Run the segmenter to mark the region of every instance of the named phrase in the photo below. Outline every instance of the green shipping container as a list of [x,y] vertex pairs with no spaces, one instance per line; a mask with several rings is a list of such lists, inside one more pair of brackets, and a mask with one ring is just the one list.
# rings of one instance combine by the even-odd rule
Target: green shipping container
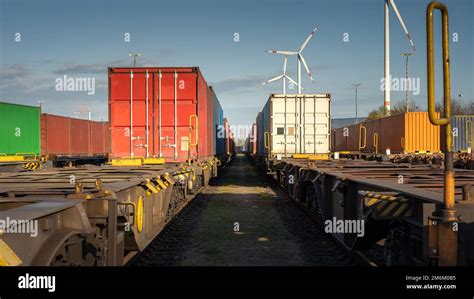
[[40,108],[36,107],[0,102],[0,155],[31,154],[40,155]]

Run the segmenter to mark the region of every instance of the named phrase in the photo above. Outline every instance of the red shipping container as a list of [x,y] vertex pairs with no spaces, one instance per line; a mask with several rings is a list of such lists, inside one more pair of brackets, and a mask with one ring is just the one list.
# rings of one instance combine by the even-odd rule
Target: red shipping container
[[91,155],[90,144],[90,131],[89,122],[84,120],[71,118],[69,120],[70,128],[69,132],[70,140],[70,155],[80,155],[89,156]]
[[79,156],[88,157],[100,155],[106,155],[109,151],[109,132],[108,123],[104,122],[98,122],[72,118],[48,114],[41,114],[41,151],[42,155],[70,156]]
[[137,67],[135,68],[109,68],[109,115],[111,134],[111,157],[162,157],[167,162],[181,162],[188,159],[203,160],[213,156],[212,139],[212,95],[198,67],[167,67],[153,68]]
[[69,136],[70,129],[69,122],[69,118],[65,117],[47,114],[41,114],[41,154],[45,156],[48,155],[70,155],[70,134]]
[[104,122],[98,122],[90,121],[90,133],[91,131],[90,140],[91,152],[95,155],[103,153],[105,154],[110,151],[109,145],[110,139],[109,132],[108,123]]
[[250,151],[252,154],[256,154],[257,152],[257,127],[256,123],[253,123],[252,128],[252,133],[250,141],[250,145],[251,145]]
[[228,121],[225,117],[224,120],[224,131],[225,135],[224,137],[226,141],[225,144],[225,152],[229,155],[231,152],[231,137],[230,126]]

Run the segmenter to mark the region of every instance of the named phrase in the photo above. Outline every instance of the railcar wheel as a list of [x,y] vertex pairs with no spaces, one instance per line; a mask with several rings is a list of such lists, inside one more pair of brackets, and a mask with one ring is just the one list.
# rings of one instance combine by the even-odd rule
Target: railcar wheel
[[308,210],[313,214],[314,214],[318,222],[322,224],[324,221],[323,214],[314,185],[312,184],[308,184],[306,189],[305,190],[305,203]]
[[50,266],[94,266],[98,265],[98,250],[94,245],[90,243],[84,238],[78,235],[72,235],[63,242],[53,256]]

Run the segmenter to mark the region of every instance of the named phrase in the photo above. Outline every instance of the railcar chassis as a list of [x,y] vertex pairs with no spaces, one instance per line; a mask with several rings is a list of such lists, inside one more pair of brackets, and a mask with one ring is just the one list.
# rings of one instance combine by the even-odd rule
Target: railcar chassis
[[128,254],[143,250],[162,231],[165,226],[217,173],[217,160],[213,159],[189,165],[171,164],[136,167],[84,167],[48,170],[26,173],[7,174],[0,176],[0,220],[8,220],[9,224],[18,227],[19,223],[28,224],[36,222],[37,228],[36,233],[11,233],[7,231],[0,234],[0,261],[2,265],[46,266],[70,265],[119,266],[126,263]]
[[312,161],[288,158],[283,160],[269,159],[261,159],[257,164],[261,166],[278,181],[291,198],[313,213],[322,223],[328,220],[361,220],[365,222],[365,235],[361,237],[354,233],[335,233],[335,237],[352,249],[357,250],[365,250],[376,244],[382,244],[387,265],[438,265],[440,246],[457,246],[457,265],[474,265],[474,198],[472,186],[474,182],[474,171],[464,170],[456,170],[455,179],[455,207],[459,217],[452,227],[458,234],[457,242],[442,244],[438,238],[438,230],[442,229],[436,216],[443,207],[443,168],[436,165],[395,164],[386,162],[342,160]]

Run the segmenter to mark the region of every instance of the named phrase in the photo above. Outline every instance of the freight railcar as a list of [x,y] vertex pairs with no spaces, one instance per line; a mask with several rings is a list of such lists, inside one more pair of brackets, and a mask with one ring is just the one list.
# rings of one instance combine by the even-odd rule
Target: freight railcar
[[223,130],[224,135],[224,139],[225,151],[227,155],[228,159],[231,159],[235,153],[235,137],[228,120],[226,119],[228,118],[224,118],[224,132]]
[[40,108],[31,106],[0,102],[0,155],[4,156],[27,155],[25,154],[40,156]]
[[[453,141],[454,163],[455,167],[459,168],[472,169],[474,170],[474,154],[473,150],[474,142],[474,132],[473,127],[474,115],[456,115],[451,117],[452,135]],[[445,137],[444,128],[441,128],[441,141],[442,149],[445,142]]]
[[123,265],[137,252],[142,251],[201,189],[202,185],[209,182],[210,177],[203,178],[202,167],[195,165],[174,165],[168,164],[136,167],[92,166],[83,166],[75,168],[64,168],[46,169],[33,173],[28,172],[0,175],[0,219],[8,222],[6,226],[8,230],[25,229],[25,225],[38,228],[33,232],[24,230],[21,234],[4,231],[0,236],[0,265],[20,266],[82,266]]
[[102,164],[107,162],[107,157],[110,150],[110,144],[109,127],[107,122],[99,122],[73,118],[49,114],[41,114],[41,155],[47,161],[53,161],[55,167],[60,167],[68,164],[72,165],[91,164]]
[[245,141],[245,150],[249,155],[254,156],[257,152],[257,126],[255,122],[254,124],[253,122],[251,131],[250,131],[248,136]]
[[[21,216],[23,220],[38,223],[38,236],[7,234],[0,239],[0,246],[9,250],[0,252],[0,264],[11,265],[123,265],[137,252],[142,251],[163,229],[217,173],[218,157],[225,157],[224,163],[234,154],[234,137],[228,121],[212,88],[208,87],[198,68],[110,68],[109,73],[109,111],[112,133],[107,125],[48,115],[41,116],[41,139],[38,128],[38,139],[43,140],[41,147],[46,157],[52,152],[57,156],[87,155],[107,152],[111,157],[111,163],[100,166],[83,166],[75,168],[45,169],[36,173],[6,174],[0,177],[0,218]],[[212,136],[221,132],[225,134]]]
[[260,164],[264,164],[274,157],[311,157],[313,159],[328,159],[330,154],[330,126],[331,114],[330,105],[331,99],[330,94],[271,94],[263,109],[257,116],[256,122],[257,130],[257,143],[256,147],[258,159]]
[[213,124],[212,131],[212,136],[214,155],[216,155],[219,160],[224,161],[227,155],[226,148],[226,140],[222,133],[224,129],[224,115],[222,107],[213,87],[209,86],[210,91],[212,96],[212,126]]
[[[427,112],[408,112],[377,119],[367,120],[360,123],[339,128],[333,130],[331,136],[331,150],[340,157],[390,160],[394,162],[435,163],[440,164],[444,158],[442,154],[445,138],[444,127],[435,126],[430,123]],[[456,168],[474,169],[473,156],[472,150],[474,133],[472,123],[474,115],[456,115],[451,117],[451,121],[453,132],[453,141],[454,163]]]
[[283,158],[279,160],[273,159],[269,161],[269,169],[274,178],[289,196],[311,214],[322,226],[328,223],[343,222],[345,225],[363,221],[365,231],[363,235],[343,230],[334,237],[348,248],[355,250],[375,250],[381,254],[387,265],[419,265],[439,265],[444,244],[456,249],[457,265],[474,265],[474,233],[472,229],[474,221],[472,187],[474,183],[474,172],[467,170],[455,170],[453,189],[455,199],[457,238],[440,240],[437,233],[442,231],[440,214],[443,207],[444,180],[442,167],[430,165],[413,165],[406,163],[397,164],[389,162],[383,162],[342,159],[338,160],[312,161],[308,159]]
[[29,167],[34,164],[36,168],[40,157],[40,146],[41,142],[40,133],[40,108],[36,107],[0,102],[0,172],[9,172],[22,170],[24,166]]
[[77,165],[82,164],[101,164],[106,162],[109,149],[109,131],[107,122],[98,122],[47,114],[42,114],[39,107],[28,106],[8,103],[0,103],[0,171],[5,172],[28,170],[54,166],[61,167],[67,164]]
[[377,119],[363,121],[363,122],[345,127],[334,129],[332,132],[332,151],[347,155],[372,154],[401,154],[405,153],[412,154],[433,154],[440,153],[440,128],[430,123],[427,112],[408,112]]
[[[474,115],[456,115],[451,117],[451,123],[453,131],[453,151],[457,153],[471,153],[474,145],[474,131],[473,129]],[[445,138],[444,129],[443,127],[441,138],[441,144],[445,144]]]
[[163,162],[184,162],[189,160],[202,161],[213,159],[215,152],[213,145],[213,96],[199,68],[195,67],[163,67],[149,68],[142,67],[138,68],[109,68],[109,115],[111,131],[111,158],[117,158],[138,157],[162,159]]

